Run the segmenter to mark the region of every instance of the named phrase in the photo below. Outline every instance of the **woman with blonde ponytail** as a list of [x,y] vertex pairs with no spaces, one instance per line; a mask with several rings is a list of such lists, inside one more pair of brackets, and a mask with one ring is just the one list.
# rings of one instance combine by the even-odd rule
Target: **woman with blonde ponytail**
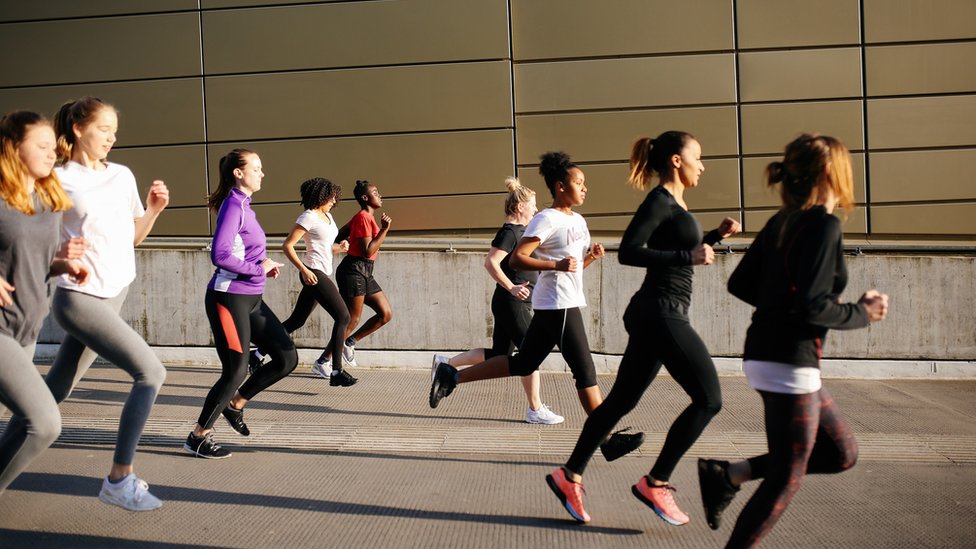
[[14,111],[0,119],[0,311],[0,403],[11,411],[13,416],[0,440],[0,494],[45,449],[59,436],[61,419],[56,401],[33,363],[34,347],[43,321],[48,313],[51,293],[56,276],[64,274],[83,285],[90,273],[77,259],[83,246],[59,248],[59,229],[63,212],[72,205],[53,170],[55,163],[55,135],[50,122],[34,112]]
[[[104,479],[98,496],[101,501],[133,511],[147,511],[160,507],[163,503],[148,491],[148,484],[134,475],[133,464],[136,448],[157,395],[167,372],[147,343],[119,315],[130,284],[136,276],[134,247],[142,242],[169,201],[168,189],[163,181],[155,181],[149,189],[145,208],[140,200],[134,175],[127,167],[106,160],[116,140],[118,117],[114,108],[93,96],[64,103],[54,119],[60,165],[55,171],[74,206],[63,215],[62,240],[81,237],[90,244],[78,259],[91,274],[85,285],[67,276],[60,279],[52,303],[52,315],[66,333],[54,362],[46,377],[46,382],[57,403],[66,399],[98,355],[122,369],[133,377],[132,388],[121,413],[116,448],[108,475]],[[23,429],[27,427],[16,417],[10,421]]]
[[685,132],[668,131],[653,139],[648,137],[640,139],[632,147],[629,182],[641,191],[649,188],[656,177],[659,181],[635,213],[622,238],[618,258],[621,264],[647,268],[644,283],[632,299],[624,314],[624,326],[630,336],[615,382],[604,403],[588,417],[573,453],[563,468],[567,478],[574,482],[581,482],[584,469],[600,441],[610,432],[620,419],[635,407],[663,365],[691,398],[691,402],[672,424],[658,458],[649,473],[632,486],[632,494],[672,526],[686,524],[690,518],[676,505],[672,493],[676,490],[669,482],[671,472],[721,407],[721,394],[716,370],[704,343],[689,323],[688,316],[692,288],[693,266],[711,264],[715,255],[710,245],[741,231],[739,222],[727,217],[718,228],[705,235],[684,200],[684,191],[698,186],[704,167],[701,160],[701,146],[693,136]]
[[[432,363],[432,375],[440,362],[455,367],[475,364],[495,356],[507,356],[521,344],[532,318],[531,294],[538,276],[536,271],[516,271],[510,265],[510,257],[525,231],[525,227],[537,211],[535,191],[523,186],[516,177],[507,177],[505,183],[508,191],[504,206],[506,220],[492,241],[484,266],[489,275],[497,283],[490,302],[494,320],[491,348],[481,348],[469,350],[451,357],[435,353]],[[552,425],[562,423],[564,418],[550,410],[542,401],[540,395],[541,374],[537,370],[531,374],[520,378],[530,405],[524,420],[528,423]]]

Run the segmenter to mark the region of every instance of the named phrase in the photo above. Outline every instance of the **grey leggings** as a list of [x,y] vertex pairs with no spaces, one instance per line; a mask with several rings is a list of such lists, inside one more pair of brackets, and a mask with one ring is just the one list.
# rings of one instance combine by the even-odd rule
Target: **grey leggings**
[[[127,289],[112,298],[101,298],[58,287],[53,298],[52,315],[67,333],[59,349],[56,359],[45,380],[55,400],[60,403],[66,399],[94,361],[96,356],[100,356],[127,372],[135,381],[121,412],[114,462],[123,465],[132,465],[136,448],[156,397],[165,379],[166,371],[147,343],[120,317],[119,312],[127,294]],[[22,418],[16,415],[10,422],[11,427]]]
[[61,419],[58,406],[33,363],[34,344],[23,346],[11,337],[0,333],[0,402],[16,416],[22,418],[18,426],[11,421],[0,439],[0,495],[9,485],[37,456],[58,438],[61,428]]

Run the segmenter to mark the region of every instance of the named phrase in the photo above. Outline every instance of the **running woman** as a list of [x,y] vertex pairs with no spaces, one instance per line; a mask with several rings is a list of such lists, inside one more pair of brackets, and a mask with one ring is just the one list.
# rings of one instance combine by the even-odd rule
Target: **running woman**
[[37,456],[57,439],[61,429],[61,418],[57,403],[33,363],[35,343],[48,310],[55,277],[64,274],[80,285],[85,283],[90,272],[78,261],[64,257],[79,257],[84,244],[68,253],[58,254],[62,213],[71,207],[71,202],[53,171],[56,160],[56,137],[50,122],[34,112],[14,111],[0,119],[0,312],[0,402],[14,414],[0,440],[0,494]]
[[849,150],[833,137],[805,133],[786,146],[784,159],[767,165],[766,175],[769,187],[779,185],[783,207],[764,226],[731,276],[728,284],[729,292],[756,308],[746,335],[743,368],[750,386],[759,392],[763,402],[769,453],[731,464],[716,460],[698,460],[700,485],[708,526],[718,529],[722,513],[744,481],[764,479],[741,512],[726,548],[754,547],[763,539],[786,509],[807,473],[820,474],[838,473],[854,466],[857,456],[856,440],[821,381],[820,360],[823,343],[829,329],[857,329],[887,317],[888,296],[871,289],[854,304],[839,299],[848,281],[843,251],[841,221],[831,213],[838,207],[849,211],[853,206],[853,181]]
[[[335,321],[327,347],[332,353],[323,353],[313,366],[312,374],[329,380],[335,372],[341,371],[341,366],[333,369],[330,356],[340,356],[350,317],[349,312],[334,283],[328,277],[333,273],[333,254],[349,251],[349,241],[335,242],[339,230],[330,211],[340,199],[341,186],[319,177],[305,181],[300,188],[301,201],[305,210],[298,218],[295,225],[283,243],[282,248],[288,258],[299,271],[302,288],[292,313],[282,324],[289,334],[303,327],[318,302]],[[300,259],[294,247],[301,238],[305,243],[306,249],[304,260]]]
[[164,181],[154,181],[148,192],[145,208],[141,202],[134,176],[128,168],[105,160],[117,139],[118,115],[113,107],[92,96],[63,104],[55,118],[59,160],[63,163],[55,171],[74,206],[62,215],[62,241],[82,237],[89,245],[79,260],[91,274],[84,285],[68,276],[60,278],[52,303],[52,315],[66,333],[53,364],[46,377],[46,382],[56,402],[65,401],[98,355],[125,371],[134,378],[132,388],[122,410],[113,462],[99,493],[99,500],[133,511],[147,511],[160,507],[163,503],[148,491],[148,484],[134,474],[133,463],[137,446],[157,394],[165,379],[166,370],[147,343],[123,320],[119,313],[130,285],[136,276],[134,247],[144,240],[169,202],[169,193]]
[[[531,220],[510,259],[512,269],[541,271],[532,294],[533,317],[517,354],[496,356],[461,371],[446,363],[439,363],[434,370],[428,403],[433,409],[461,383],[511,376],[526,376],[535,372],[557,344],[574,377],[579,399],[586,413],[592,413],[602,401],[580,309],[586,305],[583,289],[582,270],[605,255],[604,247],[597,242],[590,246],[590,235],[584,218],[572,209],[583,204],[587,192],[584,173],[563,152],[549,152],[542,155],[539,169],[553,197],[552,206],[540,212]],[[627,434],[618,431],[600,446],[608,461],[612,461],[639,447],[643,440],[643,433]]]
[[[473,349],[451,357],[435,354],[433,358],[433,369],[442,362],[455,367],[474,364],[495,356],[507,356],[520,346],[530,323],[532,316],[530,297],[538,276],[535,271],[518,271],[511,268],[510,261],[511,254],[525,232],[525,224],[529,222],[537,211],[536,192],[522,185],[516,177],[509,177],[505,181],[508,192],[505,203],[506,221],[494,238],[484,264],[485,268],[496,284],[491,303],[494,322],[491,349]],[[562,423],[565,418],[553,412],[541,401],[540,392],[541,377],[538,370],[521,379],[529,404],[525,419],[527,423],[552,425]]]
[[[266,279],[278,277],[282,265],[267,257],[265,234],[250,206],[252,194],[260,190],[264,175],[260,157],[251,150],[235,149],[220,159],[218,188],[208,197],[208,206],[217,213],[210,259],[217,268],[208,285],[205,298],[205,307],[222,367],[221,375],[207,395],[196,425],[187,437],[183,449],[200,458],[219,459],[228,457],[232,454],[213,440],[213,425],[221,414],[236,432],[245,437],[251,433],[243,418],[243,409],[257,394],[284,378],[294,370],[298,362],[297,350],[284,327],[262,298]],[[272,358],[245,381],[248,373],[249,345],[252,340]]]
[[692,400],[672,424],[660,454],[651,470],[632,487],[633,494],[667,522],[674,525],[686,524],[690,518],[675,504],[670,476],[677,464],[721,407],[721,391],[716,370],[704,343],[689,323],[688,310],[691,301],[693,265],[710,265],[714,258],[713,244],[740,231],[740,223],[726,217],[719,227],[704,236],[697,220],[689,213],[683,192],[697,186],[704,170],[699,142],[687,132],[667,131],[656,138],[642,137],[632,147],[629,182],[640,191],[647,189],[656,175],[660,183],[650,191],[624,233],[618,256],[620,264],[647,268],[643,285],[633,297],[624,315],[624,323],[629,339],[615,382],[604,403],[589,416],[573,452],[566,464],[547,477],[550,486],[572,517],[586,523],[589,517],[582,505],[582,476],[589,460],[599,444],[623,416],[633,410],[663,365]]
[[[355,344],[359,341],[378,330],[392,319],[392,310],[386,295],[373,276],[374,262],[392,223],[392,218],[384,213],[381,217],[381,225],[377,225],[373,214],[382,207],[382,197],[376,185],[364,180],[358,180],[354,188],[354,195],[361,209],[340,231],[340,239],[349,239],[348,253],[336,269],[337,285],[350,314],[350,320],[346,330],[342,360],[332,360],[333,373],[329,385],[348,387],[359,381],[344,369],[342,364],[355,367]],[[362,315],[364,303],[376,313],[356,330]],[[327,348],[319,360],[323,362],[333,356],[333,349]]]

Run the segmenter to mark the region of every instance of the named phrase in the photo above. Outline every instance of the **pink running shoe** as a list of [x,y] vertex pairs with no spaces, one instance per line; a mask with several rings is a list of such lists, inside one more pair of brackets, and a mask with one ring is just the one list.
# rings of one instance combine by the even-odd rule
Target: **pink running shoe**
[[567,478],[564,470],[560,467],[545,477],[550,488],[560,500],[565,508],[574,519],[581,523],[588,523],[591,519],[583,507],[582,498],[584,491],[582,484],[573,482]]
[[637,498],[650,507],[660,518],[673,525],[680,526],[689,522],[689,517],[677,507],[672,494],[677,489],[669,484],[658,486],[651,485],[645,475],[632,488],[632,492]]

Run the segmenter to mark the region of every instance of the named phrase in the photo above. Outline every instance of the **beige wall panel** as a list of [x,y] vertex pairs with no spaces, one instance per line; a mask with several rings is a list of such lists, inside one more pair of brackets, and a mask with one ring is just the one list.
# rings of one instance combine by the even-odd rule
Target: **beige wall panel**
[[0,21],[12,21],[54,19],[121,14],[128,14],[152,12],[165,12],[189,10],[197,10],[197,0],[45,0],[41,2],[30,2],[22,0],[0,0]]
[[343,201],[353,201],[353,189],[356,179],[366,179],[375,183],[384,197],[457,194],[505,191],[504,178],[512,173],[514,164],[511,129],[475,132],[459,132],[310,140],[230,143],[210,146],[210,175],[212,183],[218,181],[218,160],[232,148],[241,147],[256,151],[261,157],[266,177],[262,190],[254,196],[255,203],[298,201],[300,183],[311,177],[325,177],[342,186]]
[[781,154],[787,144],[800,134],[806,132],[816,132],[833,136],[839,139],[851,149],[863,149],[862,112],[860,101],[839,101],[837,102],[823,102],[753,105],[742,105],[742,132],[743,154]]
[[866,49],[867,92],[869,96],[934,93],[970,92],[976,89],[976,42],[963,43],[873,47]]
[[972,171],[976,163],[976,149],[965,150],[905,151],[871,154],[872,199],[873,203],[972,199],[976,199],[976,185],[973,181]]
[[135,175],[140,195],[144,199],[149,188],[154,180],[159,179],[165,181],[170,192],[170,207],[189,206],[202,206],[206,204],[206,197],[208,193],[205,151],[204,145],[161,147],[113,150],[109,160],[129,167]]
[[504,62],[473,63],[307,72],[231,77],[207,77],[208,131],[211,140],[237,140],[415,131],[510,127],[512,123],[509,62]]
[[[609,233],[606,238],[595,237],[594,239],[607,245],[618,246],[620,238],[633,217],[632,213],[627,215],[609,216],[599,216],[591,215],[586,217],[587,224],[591,233]],[[693,210],[691,211],[705,232],[717,227],[726,216],[739,220],[740,216],[738,210],[732,210],[721,212],[697,212]]]
[[[581,164],[580,168],[585,172],[588,191],[586,201],[578,210],[581,214],[609,214],[634,212],[645,197],[647,191],[637,191],[626,182],[629,171],[627,164],[607,164],[589,165]],[[737,208],[739,203],[738,194],[738,168],[736,159],[705,160],[706,170],[698,187],[687,191],[685,197],[691,209]],[[518,169],[521,181],[539,194],[537,202],[541,208],[551,204],[551,196],[537,167],[526,167]]]
[[[612,2],[594,2],[590,0],[517,0],[512,2],[513,49],[516,60],[699,51],[730,50],[733,46],[732,4],[726,0],[700,0],[693,2],[673,2],[665,0],[616,0]],[[678,24],[662,24],[662,21],[694,21],[695,32],[689,32],[686,26]]]
[[733,56],[729,54],[598,60],[521,64],[515,66],[515,91],[516,113],[547,111],[722,103],[735,102],[735,84]]
[[157,237],[173,236],[178,237],[206,237],[211,235],[209,215],[205,206],[195,208],[182,208],[166,209],[159,217],[155,223],[150,236]]
[[851,97],[861,96],[861,73],[860,50],[856,48],[830,49],[741,53],[740,58],[740,92],[742,101],[765,101]]
[[[176,14],[5,24],[0,35],[0,80],[0,86],[13,86],[187,76],[201,74],[199,27],[196,13]],[[83,54],[73,55],[70,46],[66,48],[63,37],[84,37]],[[37,40],[38,35],[50,37],[46,40]]]
[[[745,208],[768,207],[779,207],[781,203],[778,187],[771,188],[766,185],[765,176],[765,169],[768,163],[783,159],[781,156],[753,157],[743,159],[743,186],[744,204]],[[864,153],[852,153],[852,164],[854,179],[854,198],[856,203],[862,203],[866,202],[864,159]]]
[[964,146],[976,144],[976,96],[952,96],[868,100],[868,130],[871,148],[897,148],[951,146]]
[[976,38],[976,4],[971,0],[864,0],[864,17],[866,43],[972,38]]
[[860,27],[859,0],[822,0],[816,3],[805,0],[739,0],[737,7],[738,39],[740,48],[758,48],[855,44],[859,42]]
[[[360,2],[260,9],[212,11],[203,13],[205,67],[208,74],[306,69],[506,58],[509,54],[507,9],[504,2],[485,2],[481,0],[402,0],[382,2]],[[240,40],[241,29],[247,29],[247,40]]]
[[314,3],[343,2],[349,0],[200,0],[201,8],[205,10],[210,9],[236,7],[263,6],[289,4],[305,4]]
[[966,203],[962,204],[913,205],[909,206],[871,206],[872,233],[877,234],[947,235],[957,235],[972,236],[976,235],[976,203]]
[[132,146],[203,142],[204,138],[202,79],[186,79],[82,85],[0,89],[0,112],[5,113],[15,109],[35,110],[52,118],[63,102],[87,95],[93,95],[115,106],[119,112],[118,147]]
[[519,163],[536,163],[540,155],[549,150],[564,150],[570,153],[575,161],[585,162],[628,159],[633,142],[644,136],[656,136],[667,130],[676,129],[692,133],[701,141],[705,156],[738,154],[738,140],[735,107],[706,107],[694,109],[673,109],[519,116],[515,119]]
[[[843,223],[843,230],[845,234],[862,235],[867,233],[866,211],[864,207],[855,207]],[[778,210],[774,209],[762,210],[746,211],[745,216],[744,231],[751,233],[756,233],[761,230],[766,223]]]

